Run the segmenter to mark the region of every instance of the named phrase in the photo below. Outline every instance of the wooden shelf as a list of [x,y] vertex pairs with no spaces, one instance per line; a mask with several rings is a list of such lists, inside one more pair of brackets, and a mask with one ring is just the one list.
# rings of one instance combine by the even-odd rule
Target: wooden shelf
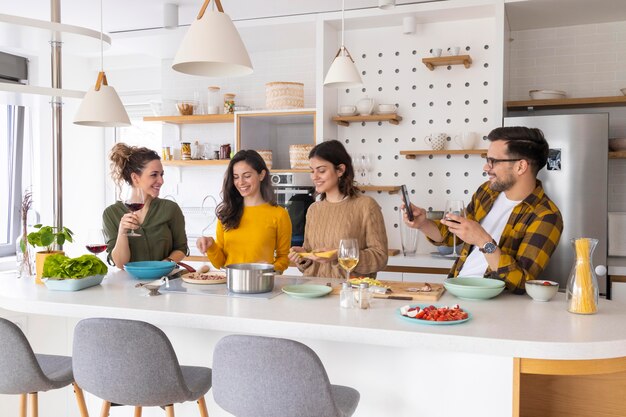
[[400,151],[400,154],[405,156],[408,159],[414,159],[418,156],[433,155],[486,155],[487,151],[486,149],[475,149],[471,150],[410,150]]
[[162,160],[162,164],[165,166],[208,166],[229,165],[230,159],[225,160]]
[[376,114],[364,116],[360,115],[354,116],[336,116],[331,119],[335,122],[341,126],[348,126],[352,122],[383,122],[387,121],[391,124],[398,125],[403,118],[395,113],[393,114]]
[[396,194],[400,191],[401,187],[402,186],[389,186],[367,185],[361,185],[357,184],[357,188],[361,189],[360,190],[368,192],[368,191],[375,192],[387,192],[390,194]]
[[469,55],[455,55],[453,56],[431,57],[423,58],[422,61],[428,69],[432,71],[438,66],[459,65],[463,65],[467,68],[471,67],[472,60]]
[[506,103],[507,110],[514,110],[538,108],[546,109],[555,108],[595,107],[626,106],[626,96],[611,96],[607,97],[595,97],[573,98],[550,99],[536,100],[508,101]]
[[234,114],[216,114],[214,115],[200,115],[178,116],[156,116],[144,117],[143,120],[149,122],[156,122],[158,121],[166,123],[179,124],[194,124],[217,123],[234,123]]
[[626,159],[626,151],[610,151],[608,155],[609,159]]

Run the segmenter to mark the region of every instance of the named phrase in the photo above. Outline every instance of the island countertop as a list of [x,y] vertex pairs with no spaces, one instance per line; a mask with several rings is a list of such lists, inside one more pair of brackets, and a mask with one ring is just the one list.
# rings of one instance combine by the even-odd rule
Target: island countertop
[[27,279],[18,279],[8,274],[0,275],[0,307],[19,312],[78,318],[101,316],[143,320],[159,325],[294,338],[308,338],[334,342],[421,349],[512,357],[547,359],[598,359],[626,357],[626,305],[601,299],[598,313],[594,315],[578,315],[567,312],[564,294],[559,293],[551,302],[535,302],[528,297],[504,293],[492,300],[481,301],[459,300],[447,292],[435,305],[459,304],[473,315],[468,322],[450,326],[436,326],[405,322],[397,316],[397,308],[409,302],[403,301],[375,299],[370,310],[340,309],[337,295],[314,299],[296,299],[283,294],[269,300],[220,296],[205,296],[168,293],[155,297],[146,297],[146,290],[134,287],[138,281],[130,278],[124,271],[108,274],[102,285],[77,292],[54,292]]

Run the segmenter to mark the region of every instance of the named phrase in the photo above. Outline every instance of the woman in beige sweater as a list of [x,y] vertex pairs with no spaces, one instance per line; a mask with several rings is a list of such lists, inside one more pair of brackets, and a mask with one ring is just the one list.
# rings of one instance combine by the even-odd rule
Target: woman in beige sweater
[[313,257],[307,260],[301,257],[297,252],[318,252],[338,249],[340,239],[355,238],[359,243],[359,261],[352,275],[361,275],[375,276],[376,272],[381,270],[387,265],[387,236],[380,206],[372,198],[361,195],[359,190],[354,186],[354,171],[350,155],[339,141],[332,140],[323,142],[314,147],[309,156],[311,176],[320,200],[309,207],[307,214],[303,247],[291,247],[289,258],[306,276],[334,277],[339,278],[345,277],[345,272],[339,266],[336,254],[329,258]]

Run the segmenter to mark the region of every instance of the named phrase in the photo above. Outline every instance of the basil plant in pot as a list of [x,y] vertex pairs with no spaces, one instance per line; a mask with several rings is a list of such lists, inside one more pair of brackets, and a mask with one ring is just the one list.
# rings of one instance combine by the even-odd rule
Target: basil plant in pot
[[69,228],[63,227],[60,229],[54,226],[44,226],[41,224],[34,225],[36,231],[29,233],[27,237],[28,243],[35,247],[42,247],[46,250],[36,252],[36,283],[43,284],[41,280],[43,272],[43,267],[46,257],[57,253],[64,254],[64,251],[60,251],[54,250],[55,244],[60,246],[67,242],[73,242],[73,233]]

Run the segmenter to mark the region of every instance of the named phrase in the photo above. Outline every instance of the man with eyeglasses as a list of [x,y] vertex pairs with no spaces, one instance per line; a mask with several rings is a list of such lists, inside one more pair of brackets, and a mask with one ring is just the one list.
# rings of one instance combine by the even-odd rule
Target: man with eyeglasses
[[525,293],[525,281],[535,279],[546,266],[559,241],[563,227],[562,217],[558,208],[546,194],[537,176],[538,171],[546,165],[549,147],[540,129],[521,127],[505,127],[492,130],[487,137],[490,143],[483,169],[489,178],[473,195],[464,216],[450,214],[439,222],[426,219],[426,210],[411,204],[414,220],[409,222],[405,212],[404,220],[407,225],[422,231],[433,244],[452,246],[454,234],[464,242],[460,255],[451,269],[449,276],[482,276],[504,280],[508,288],[516,293]]

